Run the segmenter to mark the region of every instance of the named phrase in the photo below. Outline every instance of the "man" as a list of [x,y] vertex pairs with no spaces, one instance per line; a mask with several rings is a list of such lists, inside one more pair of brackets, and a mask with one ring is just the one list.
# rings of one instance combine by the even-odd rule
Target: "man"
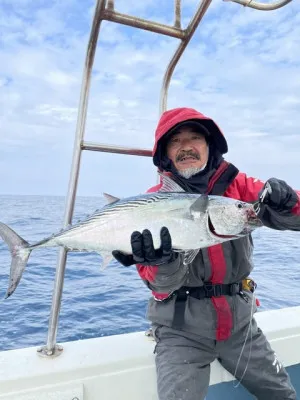
[[[208,388],[211,362],[217,359],[230,372],[255,396],[260,400],[296,399],[296,393],[285,370],[280,363],[253,317],[256,307],[253,282],[247,279],[252,269],[252,239],[250,235],[201,250],[191,264],[183,265],[182,256],[172,251],[170,234],[166,227],[161,228],[161,249],[154,250],[151,233],[146,229],[142,232],[133,232],[131,239],[132,255],[126,255],[118,251],[112,252],[116,259],[124,265],[136,264],[141,277],[153,293],[153,298],[149,300],[148,317],[152,323],[154,336],[156,340],[156,360],[159,400],[204,400]],[[187,192],[225,196],[248,202],[257,202],[266,186],[261,181],[248,177],[222,158],[228,149],[226,139],[214,121],[193,109],[179,108],[164,112],[157,127],[153,152],[153,161],[160,171],[167,174]],[[268,192],[259,204],[258,216],[266,226],[276,229],[300,230],[300,203],[297,193],[283,181],[273,178],[268,181]],[[153,192],[159,189],[158,185],[148,190]]]

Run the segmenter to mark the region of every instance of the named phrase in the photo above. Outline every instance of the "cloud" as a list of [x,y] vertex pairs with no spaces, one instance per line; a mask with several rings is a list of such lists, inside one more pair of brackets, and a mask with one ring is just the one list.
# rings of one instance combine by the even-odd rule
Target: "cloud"
[[[276,175],[299,187],[298,176],[300,78],[300,5],[296,1],[277,11],[262,12],[245,8],[233,3],[214,1],[205,16],[176,69],[169,93],[168,107],[189,106],[196,108],[214,118],[228,139],[230,150],[228,157],[243,171],[263,179]],[[1,193],[65,194],[68,183],[85,55],[94,8],[94,1],[71,0],[47,2],[42,0],[2,0],[0,7],[0,41],[0,167]],[[86,125],[86,140],[117,145],[152,148],[153,134],[157,121],[160,89],[165,69],[180,42],[175,39],[137,30],[104,21],[100,33],[93,71]],[[79,188],[80,194],[98,195],[105,191],[121,196],[141,192],[156,181],[155,171],[150,159],[95,153],[84,153]],[[144,18],[173,23],[174,13],[169,0],[158,2],[152,0],[136,1],[115,0],[117,10]],[[184,0],[182,13],[185,27],[194,13],[199,2],[195,0]]]

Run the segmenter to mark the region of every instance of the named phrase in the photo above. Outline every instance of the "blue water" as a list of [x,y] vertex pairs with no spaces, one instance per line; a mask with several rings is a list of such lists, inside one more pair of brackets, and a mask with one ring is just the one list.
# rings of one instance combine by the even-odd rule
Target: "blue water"
[[[134,267],[126,268],[114,263],[102,271],[99,267],[101,259],[97,254],[76,252],[68,255],[57,340],[59,342],[91,338],[143,330],[149,327],[145,314],[149,291],[140,279]],[[5,350],[45,344],[47,336],[49,315],[51,305],[56,263],[58,251],[54,248],[35,250],[32,254],[20,284],[12,297],[0,303],[0,350]],[[299,305],[300,261],[300,250],[299,246],[300,232],[278,232],[263,228],[254,233],[255,251],[254,257],[256,266],[252,276],[258,283],[257,295],[261,303],[260,310],[273,309]],[[6,223],[25,239],[32,243],[50,235],[60,229],[63,217],[64,205],[64,197],[34,196],[0,196],[0,221]],[[79,197],[76,204],[74,220],[82,219],[104,204],[102,198],[87,198]],[[10,254],[4,243],[0,240],[0,299],[4,296],[7,287],[10,258]]]

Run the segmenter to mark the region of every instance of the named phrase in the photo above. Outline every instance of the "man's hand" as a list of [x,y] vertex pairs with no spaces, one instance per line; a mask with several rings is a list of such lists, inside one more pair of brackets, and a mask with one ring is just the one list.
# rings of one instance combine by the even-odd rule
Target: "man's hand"
[[[281,180],[274,178],[270,178],[265,184],[263,189],[259,195],[261,206],[264,204],[276,211],[291,211],[298,201],[298,197],[295,191],[285,182]],[[263,197],[260,196],[264,193]]]
[[118,262],[125,266],[128,266],[136,264],[140,264],[146,266],[167,264],[175,260],[179,253],[175,253],[172,249],[172,244],[171,237],[169,231],[166,227],[162,227],[160,234],[161,240],[161,247],[157,250],[154,249],[153,241],[151,232],[146,229],[141,233],[137,231],[133,232],[131,236],[131,240],[132,254],[128,255],[120,251],[116,250],[113,251],[112,254]]

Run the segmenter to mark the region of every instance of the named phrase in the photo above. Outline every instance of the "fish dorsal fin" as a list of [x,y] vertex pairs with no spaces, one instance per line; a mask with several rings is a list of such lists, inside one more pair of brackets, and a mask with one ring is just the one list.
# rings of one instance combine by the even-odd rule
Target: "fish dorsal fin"
[[200,195],[198,199],[191,205],[190,210],[191,214],[195,215],[196,214],[204,213],[207,211],[208,207],[209,200],[208,195]]
[[159,172],[162,182],[162,184],[161,188],[157,191],[162,192],[184,192],[184,189],[180,186],[172,179],[170,177]]
[[120,200],[119,198],[106,193],[103,193],[103,194],[106,199],[108,204],[111,204],[116,202]]

